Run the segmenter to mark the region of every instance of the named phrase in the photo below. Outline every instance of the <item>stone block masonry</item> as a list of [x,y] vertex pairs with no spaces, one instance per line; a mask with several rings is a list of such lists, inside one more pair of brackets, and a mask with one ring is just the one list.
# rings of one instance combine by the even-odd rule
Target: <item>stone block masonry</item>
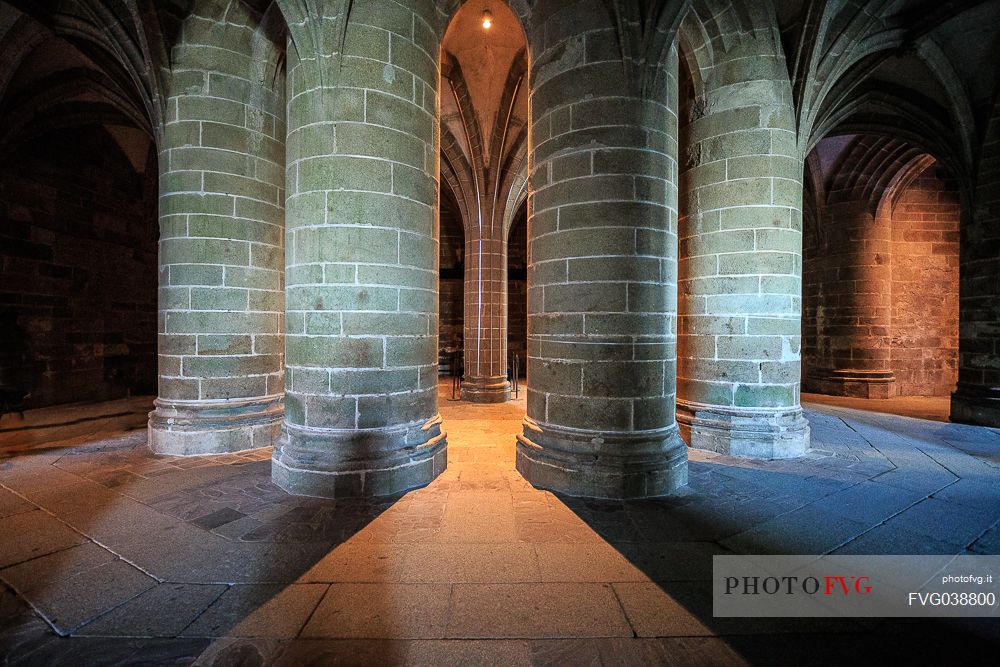
[[[517,469],[534,485],[574,495],[620,498],[663,495],[687,482],[687,452],[674,420],[676,243],[677,55],[671,48],[654,58],[652,71],[634,71],[618,49],[618,34],[598,2],[551,2],[539,3],[529,35],[533,56],[529,225],[528,364],[527,415],[517,449]],[[648,81],[648,93],[636,83]]]
[[140,135],[136,148],[149,159],[135,167],[109,133],[98,126],[60,130],[28,140],[5,158],[0,178],[0,390],[19,396],[28,393],[24,406],[29,409],[68,403],[114,399],[132,395],[153,395],[156,385],[156,281],[155,152],[149,139]]
[[526,371],[527,353],[527,283],[526,278],[527,256],[527,231],[526,208],[515,218],[509,231],[508,248],[508,304],[507,308],[508,318],[508,356],[510,361],[516,355],[520,360],[519,372],[523,375]]
[[681,192],[678,369],[678,420],[691,446],[741,456],[780,458],[802,455],[808,448],[809,430],[799,405],[802,220],[802,159],[799,155],[787,69],[779,45],[772,40],[737,34],[727,38],[728,49],[715,52],[716,61],[698,74],[703,86],[695,90],[686,124]]
[[[803,348],[820,387],[856,396],[952,393],[953,420],[1000,426],[1000,107],[989,47],[1000,34],[1000,3],[947,3],[949,11],[921,13],[918,1],[813,3],[712,0],[100,0],[35,2],[0,2],[0,385],[6,407],[31,390],[28,408],[70,400],[108,399],[157,387],[147,444],[167,465],[179,455],[268,460],[275,481],[294,495],[391,497],[432,481],[448,463],[438,403],[440,364],[461,348],[463,401],[507,402],[510,352],[525,354],[527,413],[515,447],[517,468],[533,485],[566,495],[635,499],[671,493],[687,480],[687,457],[699,449],[766,460],[808,454],[811,433],[800,405]],[[825,238],[807,247],[815,266],[803,291],[803,217]],[[850,154],[853,139],[867,137],[867,148]],[[493,417],[506,408],[466,406]]]
[[[336,42],[342,17],[330,2],[325,16],[305,15],[289,22],[286,260],[287,289],[285,351],[287,382],[283,434],[273,453],[273,477],[280,486],[293,493],[325,497],[389,495],[427,483],[445,469],[447,452],[437,408],[439,126],[437,121],[439,68],[435,5],[429,0],[400,4],[387,0],[353,5],[343,45]],[[319,40],[314,51],[306,48],[312,38]]]
[[262,48],[254,15],[242,4],[219,16],[222,8],[207,2],[184,22],[184,42],[176,46],[160,158],[159,394],[149,423],[150,447],[157,453],[180,455],[216,453],[270,446],[276,436],[282,413],[283,245],[284,156],[284,79],[274,70],[277,54]]
[[959,258],[959,204],[957,184],[940,165],[933,165],[914,180],[897,201],[892,220],[892,333],[891,366],[897,380],[899,395],[948,395],[956,388],[958,362]]
[[814,331],[808,330],[808,344],[803,340],[803,357],[808,356],[809,374],[804,381],[807,391],[866,398],[889,398],[897,394],[897,383],[890,366],[892,331],[892,225],[888,215],[876,217],[874,204],[859,193],[834,191],[821,211],[822,234],[816,231],[808,243],[810,250],[808,272],[804,287],[804,310]]
[[462,400],[479,403],[501,403],[511,398],[508,376],[508,230],[526,173],[527,115],[527,66],[524,35],[517,16],[501,2],[492,6],[493,21],[489,30],[483,29],[481,16],[491,8],[487,0],[475,0],[461,5],[449,22],[442,43],[442,96],[441,101],[442,175],[461,206],[464,228],[464,291]]
[[[932,156],[903,141],[880,135],[851,135],[819,143],[809,161],[812,181],[824,183],[819,196],[812,195],[818,221],[809,227],[805,245],[807,258],[804,297],[803,365],[807,367],[805,391],[866,398],[888,398],[898,395],[946,395],[954,389],[957,374],[958,346],[959,191],[957,183]],[[839,147],[845,152],[834,166],[822,168],[822,157]]]

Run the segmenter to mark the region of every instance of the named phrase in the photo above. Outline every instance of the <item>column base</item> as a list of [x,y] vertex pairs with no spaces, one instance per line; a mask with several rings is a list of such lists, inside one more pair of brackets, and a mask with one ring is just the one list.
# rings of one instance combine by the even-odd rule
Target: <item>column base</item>
[[220,454],[272,446],[279,433],[283,412],[283,396],[247,398],[218,401],[185,401],[157,398],[154,402],[155,409],[149,414],[148,431],[148,446],[153,453],[161,455],[186,456]]
[[491,378],[462,378],[460,400],[477,403],[502,403],[510,400],[511,385],[505,376]]
[[807,378],[807,389],[812,392],[830,395],[860,398],[879,399],[888,399],[897,395],[896,380],[892,371],[883,370],[836,369],[834,370],[818,371]]
[[687,483],[687,451],[675,425],[664,429],[628,433],[579,430],[546,425],[525,417],[523,433],[517,437],[516,454],[516,469],[534,486],[573,496],[615,499],[642,498],[666,495]]
[[1000,388],[985,387],[959,382],[956,390],[951,397],[951,404],[950,417],[952,421],[969,424],[993,427],[1000,427]]
[[286,423],[272,455],[272,481],[290,494],[327,498],[391,496],[407,490],[427,485],[447,467],[447,436],[440,430],[441,418],[437,416],[425,423],[416,423],[393,428],[345,430],[307,428]]
[[808,453],[810,431],[808,422],[803,416],[801,408],[763,409],[743,409],[697,404],[678,401],[677,420],[682,434],[691,447],[734,456],[769,460],[798,457]]

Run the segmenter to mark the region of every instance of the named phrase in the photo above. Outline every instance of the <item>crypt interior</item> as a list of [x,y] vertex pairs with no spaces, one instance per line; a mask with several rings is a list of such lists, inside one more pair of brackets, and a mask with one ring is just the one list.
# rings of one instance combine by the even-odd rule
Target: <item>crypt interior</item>
[[980,619],[724,618],[712,613],[712,556],[731,554],[1000,554],[1000,32],[1000,0],[0,0],[0,659],[5,665],[596,664],[838,664],[895,659],[969,659],[1000,645],[1000,625]]

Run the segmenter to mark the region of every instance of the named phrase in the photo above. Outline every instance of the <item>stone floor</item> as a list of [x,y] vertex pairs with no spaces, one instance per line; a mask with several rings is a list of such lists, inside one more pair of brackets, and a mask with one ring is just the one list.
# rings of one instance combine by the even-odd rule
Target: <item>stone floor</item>
[[76,446],[19,452],[0,461],[0,653],[10,665],[169,664],[239,665],[362,664],[672,664],[685,665],[865,663],[908,655],[957,661],[999,641],[1000,623],[838,619],[713,619],[709,577],[713,553],[1000,553],[1000,431],[808,403],[815,452],[802,460],[754,463],[691,450],[690,485],[672,498],[629,502],[595,502],[534,490],[514,470],[513,434],[519,432],[524,400],[501,406],[478,406],[449,401],[450,387],[442,387],[441,407],[449,437],[449,469],[430,486],[384,502],[332,501],[288,496],[269,482],[269,451],[188,459],[152,457],[141,431]]

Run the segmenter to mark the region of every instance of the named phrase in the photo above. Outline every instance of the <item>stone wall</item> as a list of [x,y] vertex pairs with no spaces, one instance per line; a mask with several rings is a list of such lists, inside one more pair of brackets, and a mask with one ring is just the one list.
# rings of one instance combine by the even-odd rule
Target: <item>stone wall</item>
[[508,364],[515,354],[520,357],[520,373],[522,377],[526,372],[527,346],[527,231],[526,208],[521,211],[514,219],[508,236],[508,332]]
[[[22,146],[16,153],[5,157],[0,175],[0,387],[31,392],[27,407],[156,393],[156,338],[157,232],[155,198],[156,159],[141,164],[139,173],[116,142],[103,129],[91,126],[55,132]],[[141,137],[134,152],[137,157],[150,142]]]
[[994,426],[1000,423],[1000,326],[1000,300],[997,296],[1000,291],[1000,99],[994,103],[980,154],[975,186],[968,194],[972,201],[968,213],[964,215],[961,233],[960,345],[958,386],[952,398],[951,417],[957,421]]
[[440,218],[440,273],[439,298],[439,373],[450,375],[452,360],[450,350],[462,347],[464,319],[464,237],[461,214],[451,197],[442,191]]
[[804,257],[808,265],[803,284],[804,310],[803,335],[804,391],[869,398],[887,398],[896,394],[895,383],[889,370],[891,349],[891,222],[888,214],[877,218],[869,196],[861,196],[851,187],[839,187],[835,184],[830,190],[814,224],[809,227],[804,246]]
[[949,395],[956,387],[958,357],[959,197],[957,184],[939,165],[933,165],[912,182],[900,196],[892,213],[892,334],[891,367],[896,378],[898,395]]
[[[805,246],[803,348],[806,391],[869,398],[914,395],[948,395],[957,381],[959,196],[957,183],[935,162],[923,172],[884,193],[884,205],[877,209],[870,193],[862,194],[850,188],[831,187],[814,226],[809,226]],[[862,185],[875,177],[868,175],[855,179]],[[865,170],[865,165],[847,166],[850,172]]]

